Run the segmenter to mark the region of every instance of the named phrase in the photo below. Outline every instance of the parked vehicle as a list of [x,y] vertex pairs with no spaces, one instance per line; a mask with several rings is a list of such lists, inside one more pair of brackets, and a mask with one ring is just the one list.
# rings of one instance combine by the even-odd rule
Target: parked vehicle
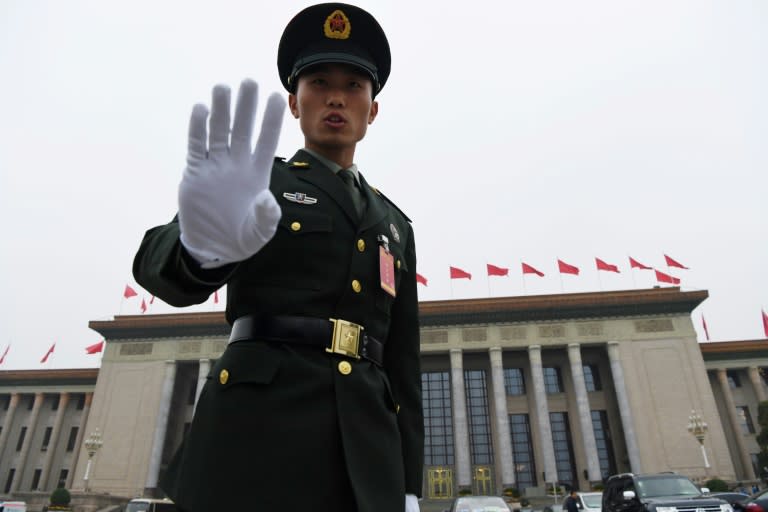
[[709,496],[717,497],[726,501],[731,504],[732,507],[736,508],[735,505],[744,503],[750,499],[750,495],[745,493],[739,492],[718,492],[714,493],[710,493]]
[[577,496],[579,508],[585,512],[601,512],[602,506],[602,492],[578,492]]
[[449,511],[450,512],[510,512],[510,508],[502,498],[497,496],[463,496],[455,499]]
[[[709,489],[700,489],[687,477],[673,473],[664,473],[644,475],[637,475],[630,473],[611,476],[606,482],[602,502],[602,512],[733,512],[732,506],[726,501],[716,497],[705,496]],[[760,512],[756,510],[751,512]]]
[[5,502],[0,502],[0,512],[26,512],[27,510],[26,503],[21,501],[7,501]]
[[171,500],[165,499],[135,498],[128,503],[124,512],[177,512],[177,509],[175,505]]
[[751,496],[744,503],[736,503],[734,507],[738,512],[768,512],[768,489]]

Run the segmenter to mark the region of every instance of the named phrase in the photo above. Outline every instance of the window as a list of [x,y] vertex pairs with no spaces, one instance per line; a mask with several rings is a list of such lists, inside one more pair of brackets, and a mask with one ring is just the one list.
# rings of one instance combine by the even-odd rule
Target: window
[[470,449],[472,464],[477,465],[493,464],[493,456],[487,394],[486,374],[485,370],[465,370],[464,373],[470,443]]
[[568,419],[568,414],[565,412],[551,412],[550,419],[553,441],[553,445],[558,478],[558,482],[570,484],[571,486],[576,487],[578,483],[576,478],[572,448],[572,442]]
[[78,395],[78,399],[76,409],[79,410],[83,410],[85,406],[85,402],[86,396],[84,393]]
[[16,451],[21,451],[25,439],[27,428],[28,427],[22,427],[20,433],[17,444]]
[[10,491],[11,486],[14,478],[15,472],[15,468],[11,468],[9,471],[4,492],[7,495]]
[[741,387],[741,383],[740,378],[736,370],[727,370],[726,374],[729,386],[729,387],[733,389]]
[[74,450],[77,439],[79,428],[77,427],[72,427],[70,431],[69,437],[68,439],[66,451],[71,452]]
[[536,471],[532,445],[529,418],[528,414],[509,414],[510,431],[514,464],[515,476],[518,489],[522,490],[536,485]]
[[52,427],[46,427],[43,438],[41,449],[41,451],[46,451],[50,442],[50,440],[52,432]]
[[61,469],[58,481],[57,488],[67,488],[68,469]]
[[52,409],[53,411],[57,411],[59,407],[60,403],[60,395],[54,395],[52,398]]
[[5,395],[3,401],[3,410],[8,410],[10,405],[11,397],[10,395]]
[[507,395],[516,396],[521,395],[525,395],[526,391],[523,372],[522,368],[505,368],[504,373],[505,391]]
[[747,406],[737,406],[736,408],[742,434],[746,435],[755,433],[755,430],[749,410]]
[[544,367],[543,370],[546,394],[554,394],[563,392],[563,387],[560,368],[556,367]]
[[40,469],[35,469],[33,476],[32,483],[30,489],[32,491],[38,490],[38,488],[40,481],[42,470]]
[[424,442],[425,458],[425,465],[454,465],[454,442],[452,422],[452,412],[450,382],[449,372],[443,371],[422,373],[421,377],[422,383],[422,400],[424,416],[425,438]]
[[586,389],[588,392],[601,391],[602,387],[599,373],[598,369],[596,365],[584,365],[583,368],[585,384],[586,384]]
[[617,473],[614,461],[615,459],[612,444],[608,420],[606,411],[602,410],[592,410],[591,415],[596,444],[598,459],[600,467],[601,475],[604,479]]
[[34,405],[35,397],[36,396],[32,395],[27,397],[28,398],[27,405],[27,410],[32,410]]

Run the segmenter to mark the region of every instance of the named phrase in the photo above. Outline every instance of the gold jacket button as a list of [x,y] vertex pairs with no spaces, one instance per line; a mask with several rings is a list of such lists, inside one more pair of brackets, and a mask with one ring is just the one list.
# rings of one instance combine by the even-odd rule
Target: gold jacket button
[[366,247],[365,242],[363,239],[359,239],[357,242],[357,248],[359,252],[364,252],[365,248]]
[[401,267],[401,262],[399,259],[396,261],[396,265],[397,269],[400,269]]
[[397,403],[395,409],[397,414],[398,412],[399,414],[400,407],[399,403],[398,405]]
[[340,361],[338,365],[338,370],[341,374],[345,375],[349,375],[352,371],[352,367],[350,363],[346,361]]
[[226,369],[222,369],[219,375],[219,380],[222,385],[224,385],[228,382],[229,373]]
[[301,225],[299,222],[295,221],[290,226],[292,231],[296,232],[300,230],[301,229]]
[[358,280],[354,279],[351,284],[352,288],[355,293],[360,293],[362,289],[361,283]]

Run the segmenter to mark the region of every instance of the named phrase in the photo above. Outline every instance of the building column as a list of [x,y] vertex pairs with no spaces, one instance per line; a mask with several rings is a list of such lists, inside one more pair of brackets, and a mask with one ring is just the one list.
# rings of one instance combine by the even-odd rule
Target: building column
[[38,489],[46,492],[48,479],[57,447],[64,416],[69,400],[69,394],[65,392],[60,394],[58,408],[50,438],[47,451],[42,470]]
[[641,459],[631,409],[629,404],[628,395],[619,353],[619,342],[613,341],[607,343],[607,349],[610,362],[612,376],[625,438],[625,442],[630,463],[630,470],[634,473],[641,473]]
[[44,398],[44,393],[36,393],[26,433],[22,446],[20,458],[10,488],[10,495],[18,491],[25,472],[25,468],[37,424],[37,422]]
[[493,347],[489,349],[495,416],[498,438],[498,451],[497,464],[501,465],[502,488],[514,487],[515,481],[514,465],[506,397],[502,356],[502,349],[498,347]]
[[156,424],[145,487],[148,490],[153,490],[157,488],[158,479],[166,433],[176,372],[176,360],[166,360],[165,365],[165,377],[162,386],[159,407]]
[[21,396],[19,393],[12,393],[10,399],[8,411],[4,419],[2,427],[2,432],[0,432],[0,460],[2,460],[7,442],[13,423],[14,416]]
[[538,430],[541,446],[541,450],[544,460],[544,483],[555,482],[558,480],[548,405],[543,372],[541,349],[541,345],[532,345],[528,348],[534,392],[534,399],[536,414],[538,422]]
[[83,439],[86,428],[93,396],[93,392],[85,393],[84,407],[82,412],[74,449],[74,454],[71,467],[67,478],[66,487],[71,489],[76,468],[79,461],[80,455],[83,451]]
[[210,359],[199,359],[199,367],[197,384],[195,400],[194,408],[195,410],[197,404],[204,385],[206,382],[208,374],[210,370]]
[[741,461],[742,475],[741,479],[748,480],[754,480],[756,477],[749,454],[744,439],[739,419],[736,413],[736,408],[731,390],[728,382],[726,369],[717,369],[717,375],[725,401],[725,406],[731,425]]
[[463,355],[461,349],[450,349],[451,387],[454,431],[455,457],[457,475],[456,482],[459,488],[471,488],[472,481],[471,472],[468,423],[463,370]]
[[756,367],[753,366],[748,368],[748,373],[755,392],[756,397],[758,402],[762,402],[767,399],[765,389],[760,374],[760,370]]
[[572,343],[568,345],[568,352],[574,388],[576,396],[576,402],[581,429],[584,452],[586,457],[588,478],[590,482],[596,482],[602,480],[599,462],[597,455],[597,449],[593,426],[592,422],[591,411],[587,393],[580,350],[580,345],[577,343]]

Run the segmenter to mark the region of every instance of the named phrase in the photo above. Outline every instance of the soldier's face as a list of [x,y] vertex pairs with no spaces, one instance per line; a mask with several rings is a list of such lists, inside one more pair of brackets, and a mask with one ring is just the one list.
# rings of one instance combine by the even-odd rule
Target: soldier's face
[[311,68],[301,73],[298,80],[296,93],[289,95],[289,105],[292,113],[299,121],[308,148],[318,151],[352,149],[366,134],[367,126],[373,122],[378,112],[378,103],[372,99],[372,80],[356,67],[340,64],[323,64]]

